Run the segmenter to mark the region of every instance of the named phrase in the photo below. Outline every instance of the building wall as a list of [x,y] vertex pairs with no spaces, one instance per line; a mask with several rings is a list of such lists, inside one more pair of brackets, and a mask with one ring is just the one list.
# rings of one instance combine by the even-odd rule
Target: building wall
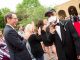
[[64,10],[65,11],[67,16],[69,16],[68,9],[71,5],[72,6],[76,7],[77,12],[80,13],[80,7],[79,9],[80,0],[73,0],[69,1],[58,6],[56,6],[56,8],[57,14],[59,10]]

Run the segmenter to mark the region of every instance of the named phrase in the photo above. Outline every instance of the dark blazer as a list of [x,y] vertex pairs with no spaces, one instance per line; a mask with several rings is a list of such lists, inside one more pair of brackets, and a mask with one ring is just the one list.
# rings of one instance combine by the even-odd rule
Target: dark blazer
[[27,49],[25,44],[22,39],[24,39],[22,37],[18,35],[18,34],[11,26],[7,25],[6,25],[4,29],[4,37],[6,41],[7,45],[9,49],[10,55],[11,60],[31,60],[30,54],[29,53]]
[[79,40],[79,38],[73,26],[71,21],[67,21],[67,22],[68,23],[64,22],[65,24],[65,26],[61,20],[60,26],[61,30],[62,40],[60,38],[57,32],[55,30],[55,34],[47,33],[50,35],[48,36],[51,41],[51,38],[54,42],[56,47],[58,58],[58,60],[77,60],[76,50],[74,49],[76,49],[74,44],[74,40]]
[[43,56],[44,52],[42,48],[41,43],[40,43],[42,40],[41,36],[38,36],[34,34],[32,34],[29,38],[28,40],[31,48],[31,51],[33,55],[35,58],[39,58]]

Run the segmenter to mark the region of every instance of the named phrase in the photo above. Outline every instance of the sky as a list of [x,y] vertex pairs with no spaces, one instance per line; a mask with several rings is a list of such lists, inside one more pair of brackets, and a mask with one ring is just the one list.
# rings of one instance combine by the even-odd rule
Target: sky
[[3,8],[7,7],[8,8],[12,11],[15,11],[16,10],[16,6],[17,4],[22,2],[22,0],[0,0],[0,9]]
[[[6,7],[10,9],[11,11],[15,11],[16,10],[16,6],[17,4],[22,2],[22,0],[0,0],[0,9]],[[39,0],[40,4],[44,6],[45,7],[54,7],[55,5],[59,5],[65,2],[70,1],[68,0]]]
[[39,1],[41,4],[42,5],[46,7],[53,7],[57,5],[59,5],[66,2],[71,1],[69,0],[39,0]]

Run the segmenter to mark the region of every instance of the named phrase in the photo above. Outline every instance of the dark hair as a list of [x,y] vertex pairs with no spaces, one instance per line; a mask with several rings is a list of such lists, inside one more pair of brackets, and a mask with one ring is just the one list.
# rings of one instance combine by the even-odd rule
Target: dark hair
[[13,12],[11,12],[7,13],[4,17],[4,22],[7,23],[7,18],[11,19],[12,18],[12,14],[17,14]]
[[52,13],[57,11],[54,9],[52,9],[50,10],[45,13],[45,17],[49,17],[55,14]]
[[45,15],[45,17],[49,17],[53,15],[53,13],[51,12],[46,12]]
[[52,9],[49,11],[56,12],[56,10],[54,9]]
[[35,25],[39,28],[40,26],[42,28],[44,24],[43,21],[44,20],[38,20],[38,23]]

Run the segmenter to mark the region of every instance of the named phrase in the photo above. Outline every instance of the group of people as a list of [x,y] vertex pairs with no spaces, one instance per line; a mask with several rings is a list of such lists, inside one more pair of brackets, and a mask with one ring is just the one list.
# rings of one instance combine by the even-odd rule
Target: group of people
[[[52,23],[52,27],[54,24],[55,28],[53,27],[53,29],[51,27],[50,32],[48,32],[49,38],[50,40],[54,40],[54,42],[56,47],[57,55],[59,60],[77,60],[77,55],[79,55],[79,51],[80,51],[80,37],[78,36],[78,34],[75,28],[74,28],[73,22],[71,20],[59,19],[56,18],[55,14],[54,15],[51,15],[49,13],[47,13],[48,15],[47,16],[49,17],[49,21],[54,22],[54,23]],[[54,13],[55,13],[55,10]],[[54,18],[55,18],[55,21]],[[50,32],[52,32],[50,33]],[[53,10],[52,10],[53,11]],[[59,16],[60,17],[60,16]],[[52,20],[52,21],[51,20]],[[54,20],[54,21],[53,20]],[[75,44],[76,43],[76,44]]]
[[5,42],[5,40],[3,36],[3,30],[0,30],[0,60],[10,60],[10,58],[9,51]]
[[45,16],[49,18],[48,19],[40,20],[37,22],[36,27],[33,21],[25,26],[24,28],[20,27],[19,31],[15,31],[17,30],[15,28],[18,22],[18,19],[16,14],[12,12],[11,12],[7,14],[6,14],[4,18],[5,18],[6,25],[3,32],[4,39],[7,45],[9,51],[10,59],[11,60],[44,60],[44,53],[47,53],[50,58],[50,51],[49,51],[51,47],[52,53],[56,54],[55,55],[55,60],[78,60],[80,56],[80,36],[79,36],[77,31],[76,30],[72,21],[73,20],[68,20],[62,19],[62,20],[57,17],[56,12],[54,9],[52,9],[45,13]]

